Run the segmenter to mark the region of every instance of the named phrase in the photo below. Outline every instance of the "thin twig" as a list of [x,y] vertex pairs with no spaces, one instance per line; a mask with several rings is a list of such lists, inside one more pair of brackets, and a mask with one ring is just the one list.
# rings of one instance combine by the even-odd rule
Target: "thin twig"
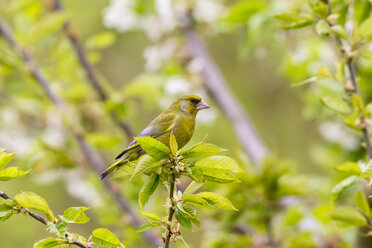
[[[66,21],[63,26],[65,32],[67,37],[70,41],[77,57],[80,63],[86,74],[88,81],[94,89],[98,95],[101,101],[106,101],[110,99],[107,94],[101,85],[95,73],[94,67],[90,64],[88,60],[83,46],[79,40],[77,32],[73,28],[70,22]],[[110,116],[115,123],[125,132],[127,138],[131,140],[134,135],[131,125],[129,123],[121,121],[119,117],[115,111],[110,110]],[[60,0],[53,0],[54,6],[53,6],[55,11],[63,11],[63,7]]]
[[237,137],[243,148],[251,158],[257,169],[262,161],[269,153],[269,151],[260,137],[243,108],[233,95],[226,81],[216,65],[210,56],[205,46],[197,34],[193,26],[190,24],[184,30],[189,51],[194,59],[200,60],[202,64],[202,70],[201,74],[204,80],[204,84],[210,96],[219,106],[233,126]]
[[175,211],[174,196],[175,180],[176,182],[175,174],[173,173],[171,174],[170,191],[169,198],[171,206],[169,208],[169,213],[167,223],[167,235],[165,240],[165,244],[164,248],[169,248],[170,241],[173,233],[172,232],[172,221]]
[[[24,49],[22,50],[7,27],[0,21],[0,32],[14,49],[21,52],[22,58],[29,67],[32,67],[31,74],[37,81],[41,85],[49,99],[54,103],[64,117],[70,121],[70,125],[75,138],[79,144],[81,150],[85,158],[93,168],[97,174],[100,174],[105,168],[103,161],[93,149],[87,143],[83,133],[81,125],[77,121],[73,122],[73,119],[70,115],[65,106],[65,103],[52,92],[49,86],[49,82],[35,64],[31,56],[28,51]],[[138,228],[141,224],[141,221],[137,217],[130,207],[130,206],[120,193],[115,190],[109,180],[105,180],[104,184],[106,188],[113,196],[117,202],[126,213],[131,216],[134,225]],[[155,235],[151,232],[142,232],[147,242],[155,247],[158,247],[159,242]]]
[[[33,212],[27,208],[21,206],[21,209],[29,215],[41,223],[45,225],[48,225],[48,221],[43,217]],[[88,246],[78,240],[73,240],[75,241],[70,244],[74,244],[82,248],[88,248]],[[4,192],[0,191],[0,197],[4,199],[8,199],[14,201],[14,199],[6,194],[6,192]],[[67,232],[66,231],[65,235],[67,239],[72,236],[71,235],[71,234]]]

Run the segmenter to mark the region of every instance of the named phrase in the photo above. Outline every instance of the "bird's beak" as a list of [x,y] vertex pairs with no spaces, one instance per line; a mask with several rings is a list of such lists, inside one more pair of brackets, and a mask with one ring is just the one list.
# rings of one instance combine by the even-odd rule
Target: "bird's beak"
[[197,105],[196,109],[199,110],[210,108],[210,106],[203,100],[201,100]]

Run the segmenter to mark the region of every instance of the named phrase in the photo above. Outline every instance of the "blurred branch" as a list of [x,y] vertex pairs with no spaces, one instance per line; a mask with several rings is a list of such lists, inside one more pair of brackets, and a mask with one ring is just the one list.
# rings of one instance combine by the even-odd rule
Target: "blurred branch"
[[[70,22],[68,21],[64,23],[63,28],[65,32],[67,37],[70,41],[77,57],[82,67],[85,72],[88,81],[95,90],[99,97],[101,101],[105,102],[109,100],[109,98],[107,94],[101,85],[94,71],[93,67],[88,60],[85,52],[83,46],[79,40],[77,32],[73,28]],[[134,135],[132,128],[129,123],[121,121],[117,113],[110,109],[110,115],[112,119],[125,133],[128,139],[132,139]],[[58,11],[63,11],[63,7],[60,0],[53,0],[53,10]]]
[[[49,225],[48,224],[47,220],[43,217],[33,212],[27,208],[21,206],[21,209],[29,215],[41,223],[45,225]],[[71,244],[74,244],[80,247],[84,248],[88,248],[88,246],[78,240],[74,240]],[[14,199],[9,196],[4,192],[0,191],[0,197],[4,199],[8,199],[14,201]],[[65,236],[68,240],[70,236],[71,237],[70,233],[66,232],[65,235]]]
[[[38,67],[35,64],[30,54],[26,49],[22,49],[16,41],[10,31],[0,19],[0,32],[5,38],[9,45],[19,52],[27,65],[30,69],[30,73],[42,87],[48,97],[56,106],[59,110],[70,123],[70,127],[76,140],[77,140],[85,158],[98,175],[103,171],[105,167],[103,162],[97,154],[88,144],[85,139],[81,125],[70,115],[63,101],[54,94],[49,87],[49,83]],[[138,228],[141,224],[141,221],[137,217],[127,202],[117,190],[115,190],[109,179],[103,180],[106,188],[113,196],[117,202],[126,213],[130,215],[134,225]],[[148,243],[157,248],[159,244],[158,240],[154,234],[150,232],[142,232]]]
[[236,99],[228,86],[227,82],[210,56],[205,46],[193,27],[190,24],[185,30],[186,38],[188,47],[191,54],[194,59],[199,59],[202,63],[202,71],[201,73],[204,79],[204,84],[209,94],[219,106],[228,119],[232,124],[234,128],[236,136],[240,142],[243,148],[248,154],[257,168],[265,157],[269,154],[269,151],[259,136],[259,135],[252,124],[251,121],[240,104]]

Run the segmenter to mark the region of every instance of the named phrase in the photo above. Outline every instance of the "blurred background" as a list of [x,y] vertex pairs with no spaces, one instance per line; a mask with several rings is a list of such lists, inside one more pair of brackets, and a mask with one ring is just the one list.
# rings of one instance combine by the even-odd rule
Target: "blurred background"
[[[337,51],[328,42],[317,37],[313,27],[289,31],[280,29],[272,15],[290,9],[307,11],[309,7],[301,1],[280,1],[160,0],[156,1],[124,0],[60,0],[0,0],[0,21],[9,28],[20,46],[28,51],[37,66],[44,74],[52,91],[66,103],[67,115],[60,112],[46,96],[37,81],[30,74],[31,69],[4,38],[0,36],[0,146],[18,154],[11,163],[24,169],[32,168],[32,172],[21,179],[0,183],[0,190],[14,195],[22,191],[32,191],[44,197],[53,211],[61,214],[69,206],[87,206],[90,222],[84,225],[72,225],[72,231],[88,237],[91,231],[98,226],[109,227],[127,247],[150,247],[130,224],[130,219],[107,192],[83,155],[72,132],[83,132],[87,142],[107,166],[113,162],[115,157],[128,143],[128,135],[113,121],[110,111],[115,112],[116,118],[129,124],[134,134],[142,130],[150,121],[179,96],[193,93],[205,98],[212,108],[199,113],[195,133],[189,145],[198,142],[206,136],[206,141],[228,149],[227,155],[234,157],[253,179],[247,182],[217,185],[207,182],[206,188],[228,196],[240,210],[238,214],[221,211],[201,210],[202,226],[193,232],[185,231],[185,238],[191,247],[265,247],[267,213],[277,213],[272,220],[274,232],[284,247],[352,247],[353,234],[338,235],[345,231],[321,214],[332,208],[329,191],[339,178],[333,167],[347,158],[357,158],[363,155],[359,134],[345,127],[331,116],[320,104],[318,95],[341,86],[329,83],[327,87],[291,87],[315,74],[321,66],[331,65],[339,59]],[[257,172],[239,143],[231,122],[222,111],[215,99],[209,95],[203,84],[202,66],[197,58],[189,57],[181,13],[189,13],[193,21],[193,27],[204,43],[225,79],[235,98],[247,113],[258,134],[273,156],[260,167],[264,170],[279,171],[276,178],[287,188],[273,197],[267,195],[261,180],[266,176]],[[30,218],[15,216],[0,225],[1,248],[30,247],[35,241],[51,236],[41,225]],[[128,177],[113,178],[113,185],[120,190],[135,212],[139,209],[137,197],[146,175],[129,182]],[[78,40],[95,75],[108,97],[103,101],[91,83],[74,49],[74,40]],[[147,208],[164,214],[165,191],[154,194]],[[368,67],[361,66],[361,85],[367,90]],[[81,130],[77,131],[70,124],[81,123]],[[175,247],[184,247],[181,241]],[[58,11],[57,2],[63,5]],[[288,192],[297,188],[299,192]]]

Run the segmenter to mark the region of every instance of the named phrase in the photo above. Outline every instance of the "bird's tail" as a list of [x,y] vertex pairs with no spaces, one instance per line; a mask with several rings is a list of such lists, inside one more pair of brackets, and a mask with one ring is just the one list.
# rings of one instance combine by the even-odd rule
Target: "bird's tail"
[[100,178],[101,180],[105,178],[106,176],[115,171],[121,166],[126,163],[127,163],[127,157],[123,158],[119,160],[106,169],[100,176]]

